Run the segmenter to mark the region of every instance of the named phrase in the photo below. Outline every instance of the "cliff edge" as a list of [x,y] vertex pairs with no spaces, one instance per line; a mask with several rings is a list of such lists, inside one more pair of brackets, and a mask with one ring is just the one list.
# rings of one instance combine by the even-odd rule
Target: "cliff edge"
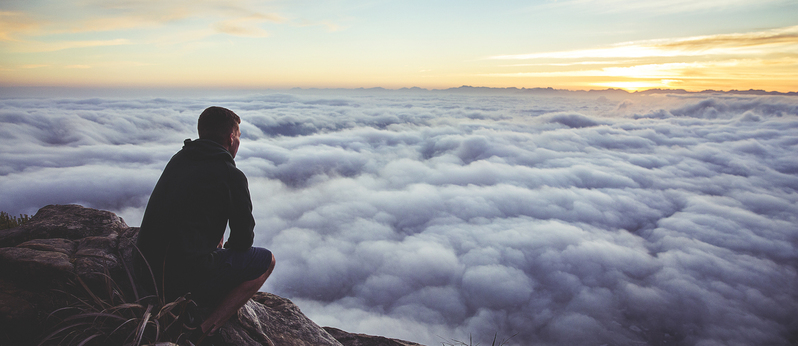
[[[42,208],[26,223],[18,227],[0,231],[0,345],[36,345],[47,336],[48,324],[52,324],[52,312],[75,303],[75,296],[70,294],[78,284],[101,290],[110,277],[124,282],[128,271],[124,268],[131,268],[135,241],[139,228],[127,226],[121,218],[111,212],[87,208],[77,205],[49,205]],[[322,328],[308,318],[288,299],[260,291],[220,331],[223,345],[328,346],[415,346],[419,344],[401,340],[345,332],[331,327]]]

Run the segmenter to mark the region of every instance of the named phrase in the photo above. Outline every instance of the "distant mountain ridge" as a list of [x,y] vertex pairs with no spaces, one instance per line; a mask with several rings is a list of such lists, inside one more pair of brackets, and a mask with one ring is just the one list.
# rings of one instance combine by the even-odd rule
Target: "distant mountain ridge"
[[784,92],[751,89],[747,90],[715,90],[689,91],[682,89],[650,89],[632,92],[622,89],[612,88],[602,89],[580,90],[557,89],[550,87],[521,88],[513,87],[489,87],[462,85],[464,86],[441,89],[429,89],[418,87],[405,87],[397,89],[389,89],[381,87],[339,88],[299,88],[277,89],[250,87],[246,88],[204,89],[112,87],[108,88],[86,87],[54,87],[22,86],[16,87],[0,86],[0,98],[36,98],[59,97],[115,97],[148,96],[156,94],[160,97],[172,96],[223,95],[234,95],[242,93],[285,92],[310,92],[314,93],[337,92],[366,92],[431,93],[507,95],[579,96],[606,95],[613,95],[617,96],[665,94],[694,95],[720,94],[727,95],[784,96],[798,96],[798,91]]
[[798,92],[784,92],[760,90],[756,89],[742,90],[733,89],[728,91],[707,89],[702,91],[690,91],[683,89],[667,89],[657,88],[638,91],[629,91],[622,89],[614,88],[582,90],[557,89],[550,87],[521,88],[513,87],[488,87],[463,85],[463,86],[444,89],[429,89],[418,87],[405,87],[397,89],[389,89],[381,87],[363,88],[299,88],[299,87],[288,89],[295,91],[364,91],[387,92],[438,92],[461,93],[502,93],[525,94],[604,94],[608,93],[632,95],[637,94],[717,94],[742,95],[798,96]]
[[[465,85],[457,88],[441,89],[435,89],[433,90],[454,91],[497,91],[502,90],[507,91],[539,94],[562,93],[608,93],[631,94],[731,94],[736,95],[740,94],[745,95],[771,95],[798,96],[798,92],[783,92],[759,90],[752,89],[748,90],[738,90],[720,91],[711,89],[700,91],[689,91],[682,89],[665,89],[657,88],[631,92],[621,89],[612,88],[604,89],[579,90],[555,89],[551,87],[543,88],[519,88],[513,87],[503,88],[481,87],[474,87]],[[408,90],[414,89],[402,88]]]

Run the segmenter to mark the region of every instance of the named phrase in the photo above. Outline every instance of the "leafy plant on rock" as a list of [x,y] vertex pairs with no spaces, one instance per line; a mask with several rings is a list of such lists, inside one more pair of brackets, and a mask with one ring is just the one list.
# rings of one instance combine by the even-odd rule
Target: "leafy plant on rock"
[[21,214],[17,217],[8,214],[8,213],[0,211],[0,230],[8,229],[20,226],[30,220],[30,216],[26,214]]
[[123,287],[107,273],[94,273],[101,279],[102,284],[89,285],[77,275],[71,285],[73,292],[58,291],[66,295],[74,304],[55,310],[47,318],[55,321],[50,333],[43,338],[38,346],[55,345],[74,345],[81,346],[104,345],[127,345],[134,346],[165,342],[171,342],[183,345],[193,345],[187,338],[196,328],[190,326],[196,310],[196,303],[184,296],[167,303],[155,287],[155,294],[141,295],[129,268],[125,264],[124,268],[128,283]]

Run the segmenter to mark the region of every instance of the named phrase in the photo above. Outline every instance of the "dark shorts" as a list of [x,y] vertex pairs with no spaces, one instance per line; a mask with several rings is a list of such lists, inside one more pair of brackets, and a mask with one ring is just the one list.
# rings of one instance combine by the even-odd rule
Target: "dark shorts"
[[272,264],[272,252],[264,248],[252,247],[248,250],[243,252],[226,249],[218,249],[211,255],[212,261],[209,265],[208,272],[194,287],[191,297],[201,303],[218,301],[234,288],[244,282],[256,279],[265,273]]

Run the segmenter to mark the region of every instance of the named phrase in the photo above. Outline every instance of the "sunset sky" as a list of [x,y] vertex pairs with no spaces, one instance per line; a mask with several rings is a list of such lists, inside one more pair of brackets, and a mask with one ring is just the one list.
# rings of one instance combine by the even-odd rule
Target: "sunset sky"
[[276,1],[44,0],[38,1],[4,0],[0,5],[0,86],[172,87],[257,88],[323,87],[446,88],[464,85],[496,87],[549,87],[578,90],[616,88],[631,90],[662,88],[696,90],[762,89],[772,91],[798,91],[798,2],[791,0],[647,0],[471,1]]

